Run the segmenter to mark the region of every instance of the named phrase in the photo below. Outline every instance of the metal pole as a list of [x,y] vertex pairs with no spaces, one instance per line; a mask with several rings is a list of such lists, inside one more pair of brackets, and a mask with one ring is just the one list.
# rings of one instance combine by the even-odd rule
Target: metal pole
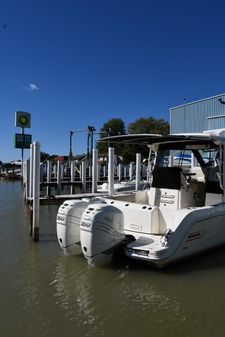
[[[51,182],[52,174],[52,161],[48,160],[47,163],[47,183],[50,183]],[[51,192],[51,186],[47,186],[47,195],[50,196]]]
[[82,175],[82,192],[85,193],[86,191],[86,162],[84,161],[82,161],[82,167],[81,165]]
[[93,128],[91,131],[91,149],[90,153],[91,151],[91,156],[90,161],[91,159],[91,166],[90,164],[91,168],[93,164]]
[[71,162],[70,170],[71,182],[71,194],[74,194],[74,185],[72,184],[75,180],[75,173],[74,175],[75,169],[75,164],[73,159]]
[[34,158],[33,173],[33,214],[32,233],[32,237],[34,241],[38,241],[39,239],[39,221],[40,203],[39,199],[40,195],[40,143],[38,142],[34,142],[33,145]]
[[30,147],[30,168],[29,183],[29,195],[30,201],[33,197],[33,161],[34,163],[33,154],[33,144],[31,144]]
[[112,196],[114,193],[114,148],[110,147],[109,146],[108,158],[109,156],[108,169],[108,192],[109,196]]
[[[22,159],[21,166],[21,177],[23,183],[23,174],[24,176],[23,169],[24,155],[24,149],[22,146],[21,153],[21,161]],[[22,126],[22,134],[23,136],[24,137],[24,129]],[[23,140],[25,139],[23,138]]]
[[103,167],[103,177],[106,178],[107,174],[107,167],[105,164]]
[[89,164],[90,152],[89,154],[90,150],[89,146],[90,138],[90,132],[88,132],[87,143],[87,162],[89,166]]
[[136,188],[135,186],[136,190],[139,190],[140,189],[140,185],[141,169],[141,155],[142,154],[138,153],[136,155]]
[[[92,126],[88,126],[88,137],[89,135],[88,139],[88,141],[90,137],[91,146],[90,157],[90,163],[91,171],[89,172],[92,172],[92,162],[93,146],[93,141],[94,131],[96,131],[96,129]],[[89,141],[88,142],[89,144]],[[89,154],[89,151],[88,152]]]
[[121,181],[122,181],[122,166],[121,162],[118,166],[118,180]]
[[130,163],[129,172],[129,180],[132,180],[134,167],[134,162],[132,162]]
[[69,145],[70,146],[69,151],[69,158],[71,162],[73,158],[72,145],[72,141],[73,131],[70,130],[70,134]]
[[61,161],[58,160],[57,163],[57,194],[61,194]]
[[123,176],[126,181],[127,178],[127,166],[124,166],[123,171]]
[[30,193],[29,192],[30,185],[29,184],[30,178],[29,180],[30,172],[30,159],[27,159],[26,164],[26,174],[25,189],[25,197],[27,202]]
[[93,153],[92,151],[93,156],[92,171],[92,193],[96,193],[97,191],[97,183],[98,171],[97,173],[98,165],[98,151],[97,149],[93,149]]

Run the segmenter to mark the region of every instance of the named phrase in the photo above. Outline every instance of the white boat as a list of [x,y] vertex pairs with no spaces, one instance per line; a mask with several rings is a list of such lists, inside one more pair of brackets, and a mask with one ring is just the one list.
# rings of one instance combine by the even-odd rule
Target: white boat
[[[129,180],[131,181],[127,181],[115,182],[114,185],[114,191],[117,192],[134,191],[136,187],[136,180]],[[99,185],[98,184],[97,191],[100,192],[108,192],[109,190],[109,186],[108,182],[106,182]],[[144,181],[144,180],[140,182],[140,189],[145,188],[146,185],[147,187],[147,181]]]
[[[225,244],[225,199],[224,194],[225,172],[225,129],[218,130],[210,130],[200,134],[189,134],[161,136],[147,135],[140,135],[140,139],[150,147],[156,154],[152,177],[151,188],[109,198],[85,199],[81,201],[66,201],[59,209],[57,216],[57,232],[59,243],[66,253],[74,254],[76,245],[90,263],[95,264],[110,262],[117,247],[123,245],[127,257],[147,261],[155,266],[160,267],[179,260]],[[186,165],[182,160],[185,156],[186,151],[191,154],[191,165]],[[173,160],[173,154],[177,154],[179,150],[181,154],[181,161]],[[111,137],[110,143],[114,140],[122,140],[122,136]],[[134,138],[138,139],[139,135],[131,135],[130,139]],[[205,160],[206,156],[209,160]]]

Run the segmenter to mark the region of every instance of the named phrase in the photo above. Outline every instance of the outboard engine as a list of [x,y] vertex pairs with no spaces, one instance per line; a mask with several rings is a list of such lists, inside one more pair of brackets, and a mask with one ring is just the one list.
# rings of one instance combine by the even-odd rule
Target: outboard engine
[[59,208],[56,219],[57,227],[57,236],[59,244],[66,254],[72,255],[81,254],[80,237],[80,221],[83,213],[85,209],[86,209],[90,202],[92,203],[98,202],[96,203],[102,202],[101,200],[96,198],[95,200],[91,199],[73,200],[68,200],[63,203]]
[[89,264],[96,265],[101,265],[106,264],[111,262],[113,257],[113,252],[115,251],[125,238],[124,229],[124,217],[122,212],[117,208],[111,205],[107,205],[106,203],[101,203],[97,204],[89,204],[82,216],[80,226],[80,233],[81,247],[84,255],[87,259]]

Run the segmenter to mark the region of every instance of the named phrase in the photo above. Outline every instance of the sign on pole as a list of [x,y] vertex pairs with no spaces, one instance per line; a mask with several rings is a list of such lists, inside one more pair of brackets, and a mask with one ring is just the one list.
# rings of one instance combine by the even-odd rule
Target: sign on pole
[[15,117],[15,126],[17,127],[26,128],[30,128],[31,124],[31,114],[29,112],[17,111],[16,110]]
[[19,148],[23,149],[27,148],[28,150],[30,147],[31,142],[32,144],[32,135],[28,134],[21,133],[23,134],[16,133],[15,135],[14,144],[15,148]]

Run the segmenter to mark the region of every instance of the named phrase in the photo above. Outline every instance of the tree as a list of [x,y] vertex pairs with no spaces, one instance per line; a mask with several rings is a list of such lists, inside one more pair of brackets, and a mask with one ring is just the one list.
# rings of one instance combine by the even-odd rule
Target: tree
[[[132,122],[128,125],[128,134],[160,134],[165,135],[169,133],[169,123],[163,119],[157,119],[151,116],[150,117],[137,119],[136,121]],[[124,160],[127,162],[131,161],[135,161],[135,157],[136,153],[141,153],[143,158],[147,158],[148,156],[148,149],[146,146],[140,145],[126,145],[124,150],[123,153]]]
[[[109,136],[114,136],[122,134],[126,134],[125,125],[122,119],[118,118],[113,118],[104,123],[103,127],[100,130],[100,138],[103,138]],[[111,145],[107,142],[101,142],[97,143],[98,152],[105,156],[108,154],[108,145]],[[121,149],[121,145],[116,145],[114,146],[115,150],[115,154],[122,154],[120,153]]]
[[44,162],[44,161],[49,159],[49,154],[45,152],[41,152],[40,155],[40,161],[43,162]]
[[[147,118],[140,118],[133,122],[128,125],[128,134],[160,134],[165,135],[169,133],[169,123],[163,119],[158,119],[151,116]],[[136,153],[141,153],[143,159],[148,157],[148,150],[147,146],[142,144],[138,145],[125,144],[112,144],[115,150],[115,154],[122,156],[124,163],[128,163],[136,160]],[[113,136],[121,134],[126,134],[125,126],[123,121],[119,118],[114,118],[106,122],[100,130],[100,138],[106,137],[107,133]],[[108,152],[108,146],[111,143],[103,143],[99,142],[97,145],[98,150],[101,155],[107,156]]]
[[169,123],[163,119],[157,119],[151,116],[147,118],[142,118],[138,119],[132,123],[131,122],[128,126],[128,133],[133,133],[131,134],[138,133],[142,133],[140,134],[147,133],[155,133],[159,134],[166,135],[169,133]]

